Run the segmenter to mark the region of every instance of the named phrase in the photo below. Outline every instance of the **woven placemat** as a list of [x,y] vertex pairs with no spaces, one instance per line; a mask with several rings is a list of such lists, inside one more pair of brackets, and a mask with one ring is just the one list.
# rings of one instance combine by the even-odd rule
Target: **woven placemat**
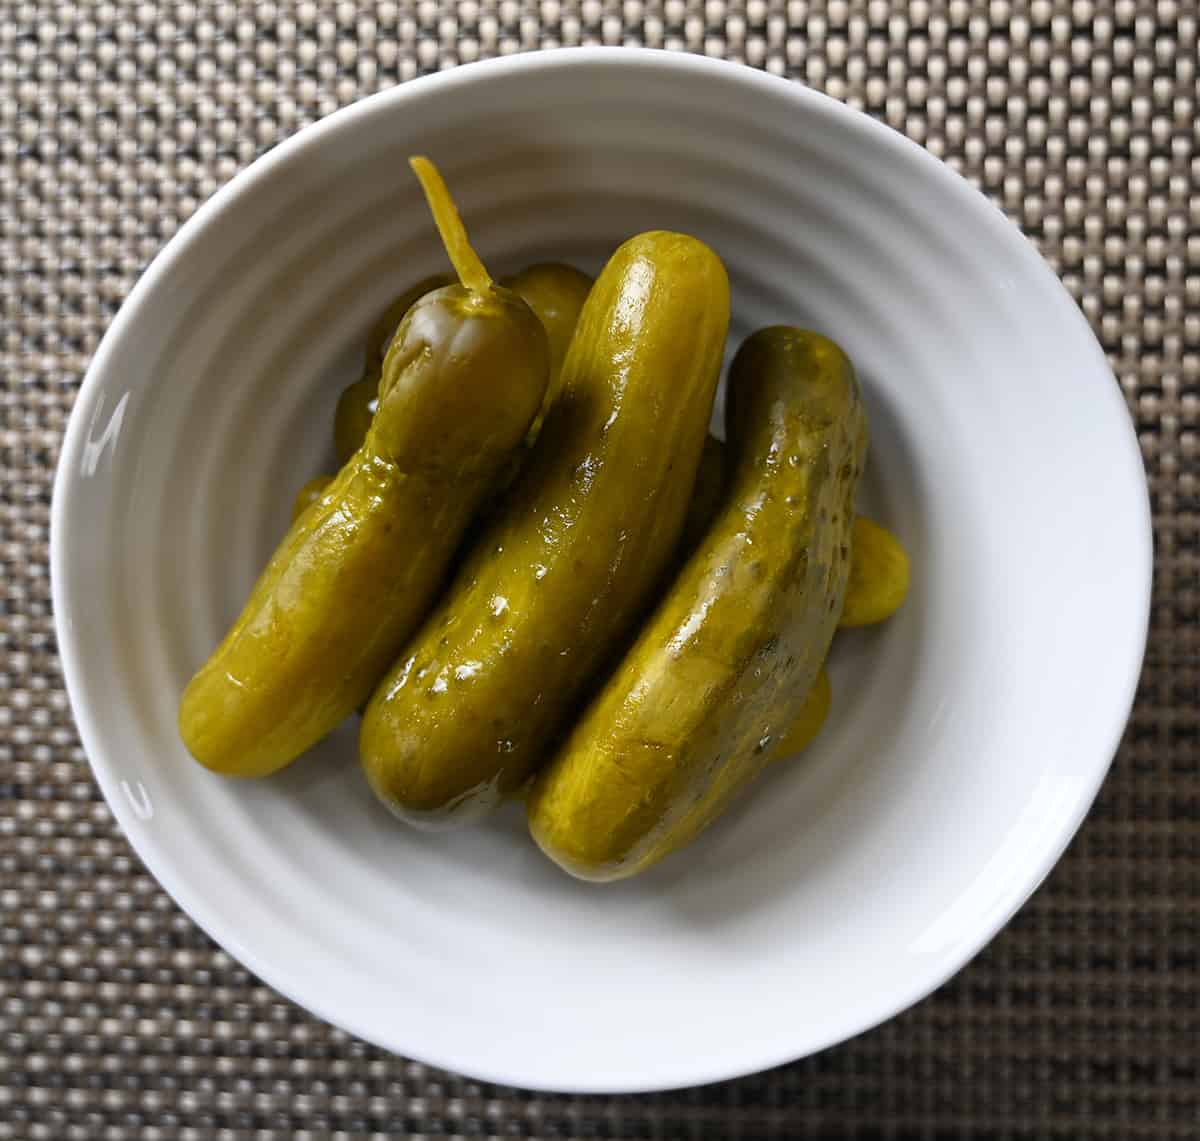
[[[354,3],[88,3],[0,0],[0,362],[0,1139],[414,1136],[745,1138],[933,1137],[1194,1138],[1200,1134],[1200,719],[1200,437],[1200,164],[1197,129],[1196,3],[915,0],[906,8],[874,0],[480,0]],[[1063,862],[1011,926],[960,976],[914,1010],[851,1043],[772,1073],[695,1091],[636,1098],[542,1097],[462,1079],[376,1051],[306,1016],[223,955],[176,909],[132,854],[100,799],[75,735],[56,659],[47,570],[48,512],[57,447],[86,362],[141,268],[198,205],[261,151],[339,106],[418,74],[489,55],[568,43],[657,45],[724,56],[810,83],[910,134],[976,182],[1042,247],[1100,336],[1136,420],[1153,492],[1158,568],[1148,659],[1131,728],[1097,804]]]

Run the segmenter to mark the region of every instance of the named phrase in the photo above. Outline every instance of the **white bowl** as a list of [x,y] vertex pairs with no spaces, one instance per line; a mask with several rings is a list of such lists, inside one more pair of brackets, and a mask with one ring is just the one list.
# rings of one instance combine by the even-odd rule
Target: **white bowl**
[[[823,96],[743,67],[657,52],[581,49],[501,59],[414,81],[343,110],[278,147],[213,197],[169,244],[131,294],[90,367],[67,432],[53,505],[52,556],[60,651],[81,737],[109,804],[149,869],[207,932],[264,980],[324,1018],[389,1049],[492,1081],[575,1091],[647,1090],[725,1078],[796,1058],[863,1031],[927,994],[975,954],[1040,882],[1080,823],[1107,769],[1131,705],[1146,632],[1151,562],[1148,504],[1139,452],[1120,392],[1077,307],[1017,230],[961,179],[903,137]],[[763,323],[794,322],[833,335],[859,366],[874,440],[864,505],[901,535],[913,556],[914,592],[899,616],[881,629],[838,635],[832,723],[802,760],[777,767],[695,846],[633,882],[600,888],[571,881],[536,852],[514,807],[474,830],[435,836],[407,830],[376,805],[356,765],[352,724],[275,779],[241,784],[209,774],[190,760],[176,734],[176,703],[187,678],[219,639],[284,528],[294,488],[331,464],[330,423],[339,388],[355,376],[367,327],[395,292],[445,264],[405,156],[422,151],[440,161],[485,259],[497,273],[552,255],[595,268],[623,237],[654,226],[690,231],[711,243],[731,270],[735,316],[731,346]]]

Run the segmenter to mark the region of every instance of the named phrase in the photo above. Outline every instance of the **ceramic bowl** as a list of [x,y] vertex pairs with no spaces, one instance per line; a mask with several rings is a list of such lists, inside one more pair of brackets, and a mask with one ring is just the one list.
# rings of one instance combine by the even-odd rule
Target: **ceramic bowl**
[[[269,984],[329,1021],[390,1050],[485,1079],[552,1090],[633,1091],[711,1081],[786,1062],[865,1030],[929,993],[979,951],[1046,875],[1087,812],[1117,745],[1132,701],[1147,627],[1151,545],[1144,471],[1121,393],[1079,310],[1024,237],[960,177],[900,135],[824,96],[744,67],[659,52],[583,49],[505,58],[423,78],[360,102],[303,131],[252,165],[196,212],[138,282],[96,355],[70,420],[55,491],[52,528],[53,587],[61,658],[82,741],[109,804],[142,859],[181,906],[221,945]],[[355,377],[369,325],[396,292],[446,264],[406,158],[418,152],[439,161],[487,264],[497,273],[553,257],[595,270],[623,238],[650,227],[685,230],[711,243],[729,266],[735,310],[730,346],[764,323],[798,323],[836,338],[854,359],[864,385],[873,441],[862,506],[900,534],[912,555],[913,593],[885,627],[839,634],[832,662],[832,721],[804,757],[774,768],[696,845],[637,880],[605,887],[573,882],[536,851],[515,805],[469,831],[431,836],[406,829],[375,803],[358,769],[351,723],[279,776],[252,784],[221,779],[190,761],[175,730],[179,693],[235,615],[284,528],[295,488],[332,464],[331,419],[340,388]]]

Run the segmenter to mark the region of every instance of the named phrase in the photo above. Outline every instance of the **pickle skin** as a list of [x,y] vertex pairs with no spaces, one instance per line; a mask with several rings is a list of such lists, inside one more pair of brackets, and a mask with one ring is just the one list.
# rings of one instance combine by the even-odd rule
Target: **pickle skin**
[[543,403],[548,377],[548,350],[544,328],[516,294],[493,285],[473,251],[443,183],[430,163],[414,160],[442,236],[464,283],[427,293],[409,309],[384,360],[377,412],[363,442],[327,488],[296,519],[261,575],[237,622],[183,691],[179,711],[179,733],[194,758],[208,768],[229,776],[262,777],[290,763],[360,705],[432,605],[468,523],[497,475],[516,452]]
[[690,842],[765,765],[813,686],[835,632],[846,590],[854,497],[866,453],[867,431],[857,380],[846,355],[826,337],[784,326],[756,332],[738,351],[729,382],[730,484],[718,515],[632,647],[535,783],[526,804],[530,831],[541,849],[567,872],[584,880],[607,881],[631,877]]
[[564,365],[561,391],[519,476],[440,604],[370,700],[360,733],[360,758],[370,784],[382,801],[405,820],[426,827],[452,827],[480,815],[518,788],[543,761],[595,673],[631,630],[675,551],[710,416],[729,318],[728,280],[720,260],[705,244],[684,235],[654,232],[633,237],[615,253],[589,293]]

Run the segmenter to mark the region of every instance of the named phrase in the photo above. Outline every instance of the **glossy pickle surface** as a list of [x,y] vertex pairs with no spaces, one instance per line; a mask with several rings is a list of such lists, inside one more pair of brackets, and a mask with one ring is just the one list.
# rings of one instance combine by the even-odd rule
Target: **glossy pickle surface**
[[[904,547],[893,533],[868,517],[860,515],[855,519],[852,536],[849,575],[839,629],[875,625],[891,617],[906,599],[910,582],[910,562]],[[710,435],[706,440],[685,524],[681,548],[682,562],[702,540],[718,513],[728,486],[728,463],[725,443]]]
[[182,738],[196,760],[226,775],[262,776],[292,761],[360,705],[432,604],[465,527],[498,472],[520,444],[542,404],[547,381],[548,353],[543,327],[520,297],[493,285],[469,248],[445,189],[437,178],[430,199],[440,226],[457,223],[458,236],[447,242],[453,256],[473,267],[469,285],[451,285],[423,296],[408,312],[384,360],[378,408],[363,443],[319,497],[298,516],[258,580],[239,618],[184,691],[178,719]]
[[613,255],[588,296],[564,365],[562,387],[520,476],[440,604],[371,699],[361,728],[360,755],[368,779],[383,802],[412,823],[442,827],[474,817],[517,788],[540,763],[602,660],[635,621],[676,546],[704,440],[729,318],[728,278],[717,256],[695,238],[654,231],[629,240]]
[[836,345],[815,333],[775,326],[750,336],[734,360],[729,383],[730,486],[720,513],[627,654],[533,786],[526,806],[532,835],[546,853],[574,876],[608,881],[635,874],[690,841],[769,760],[773,748],[805,703],[833,638],[846,587],[855,490],[865,457],[867,432],[858,386],[850,362]]

